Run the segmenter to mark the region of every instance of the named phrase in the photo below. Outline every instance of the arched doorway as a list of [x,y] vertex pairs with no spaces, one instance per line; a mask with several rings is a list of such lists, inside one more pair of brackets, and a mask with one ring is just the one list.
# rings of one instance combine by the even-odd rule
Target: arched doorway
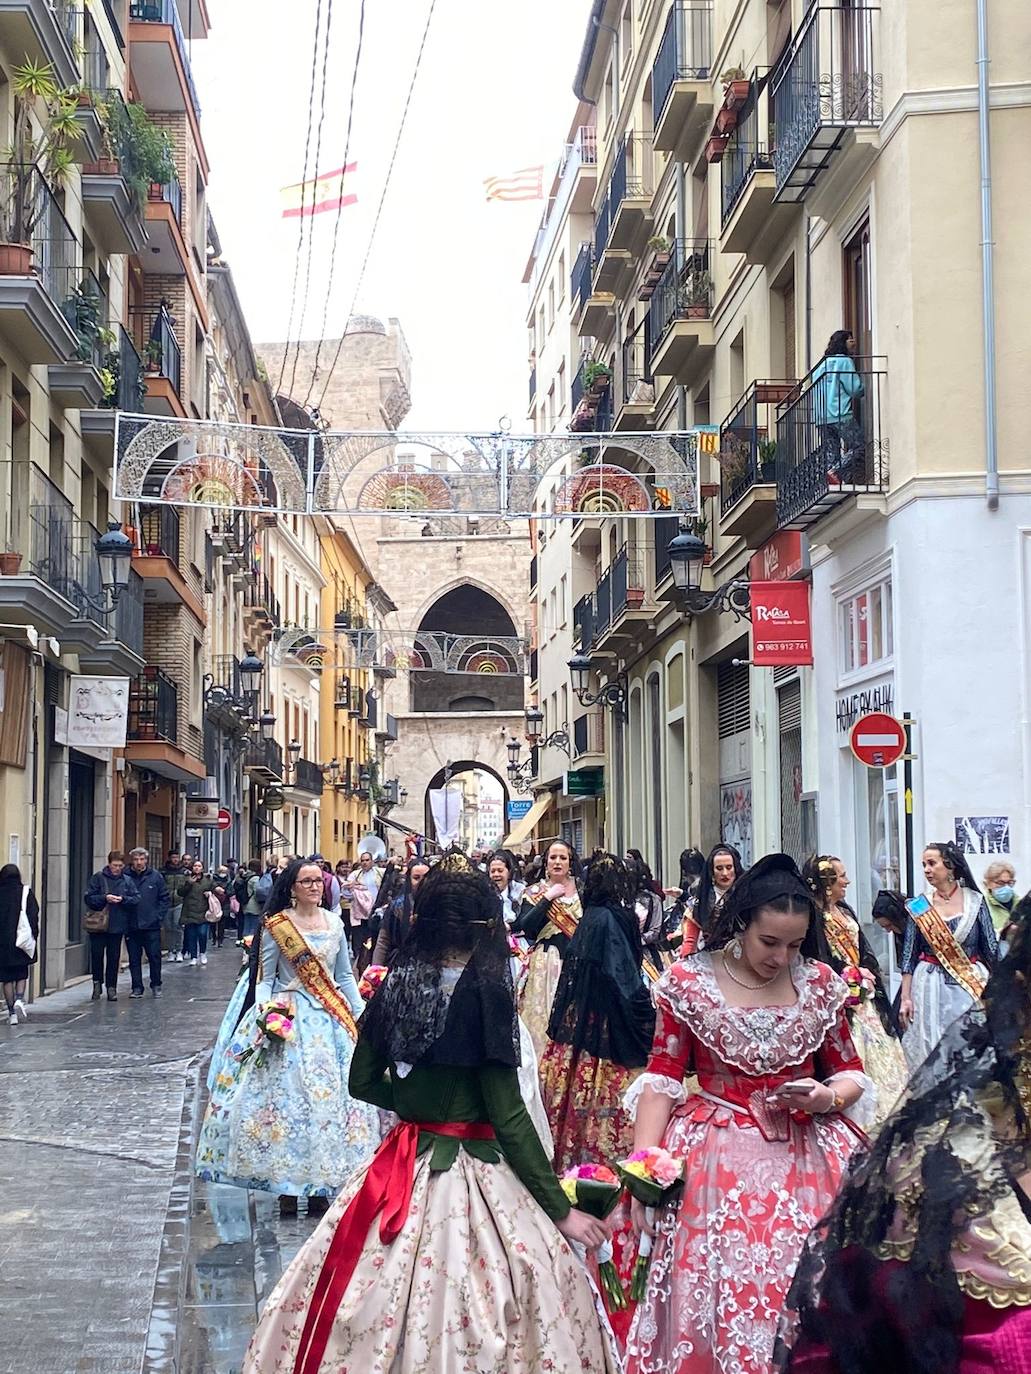
[[507,804],[509,797],[507,784],[495,769],[475,759],[450,762],[446,769],[439,769],[428,782],[424,798],[425,834],[432,838],[436,837],[437,829],[430,801],[430,792],[445,789],[445,772],[447,776],[446,789],[449,794],[447,820],[457,825],[457,842],[467,853],[473,849],[490,850],[499,846],[507,830]]
[[[490,670],[491,664],[487,655],[482,671],[464,672],[413,671],[410,675],[411,710],[415,712],[490,712],[522,710],[524,697],[524,679],[519,672],[502,673]],[[418,627],[419,631],[454,636],[475,636],[484,640],[515,637],[518,633],[509,613],[497,598],[473,583],[464,583],[442,594],[424,614]]]

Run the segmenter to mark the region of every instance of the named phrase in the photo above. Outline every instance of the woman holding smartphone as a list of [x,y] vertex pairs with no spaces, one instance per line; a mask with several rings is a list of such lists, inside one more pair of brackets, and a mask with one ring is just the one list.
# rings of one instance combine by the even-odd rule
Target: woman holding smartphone
[[[634,1150],[660,1145],[684,1163],[684,1186],[679,1199],[660,1205],[651,1218],[637,1201],[632,1208],[634,1226],[655,1237],[646,1294],[638,1308],[627,1344],[626,1374],[768,1374],[781,1308],[806,1236],[830,1204],[862,1133],[845,1115],[869,1085],[851,1038],[846,1014],[847,986],[828,966],[823,914],[790,857],[776,853],[763,858],[738,879],[720,909],[703,951],[675,964],[656,984],[657,1028],[646,1072],[631,1086],[624,1105],[635,1117]],[[689,1095],[683,1080],[696,1073],[699,1087]]]
[[912,918],[907,928],[901,966],[902,980],[898,1019],[904,1031],[903,1047],[911,1069],[917,1069],[938,1044],[948,1026],[977,1002],[998,959],[998,942],[987,904],[960,849],[951,842],[932,842],[923,851],[922,864],[929,893],[905,903]]

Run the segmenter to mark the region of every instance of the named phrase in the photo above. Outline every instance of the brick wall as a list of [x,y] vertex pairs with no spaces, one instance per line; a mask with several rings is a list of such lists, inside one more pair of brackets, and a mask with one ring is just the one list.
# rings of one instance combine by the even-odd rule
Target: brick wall
[[175,683],[178,690],[178,746],[196,758],[203,759],[202,732],[192,715],[195,641],[203,638],[202,628],[191,612],[180,604],[146,603],[144,622],[144,655],[147,663],[158,668]]

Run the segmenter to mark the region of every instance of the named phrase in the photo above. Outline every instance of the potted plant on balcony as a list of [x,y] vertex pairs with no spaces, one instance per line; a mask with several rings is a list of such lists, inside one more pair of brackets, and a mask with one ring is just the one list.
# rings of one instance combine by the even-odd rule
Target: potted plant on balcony
[[[24,276],[31,272],[33,256],[32,237],[51,202],[39,192],[37,176],[49,182],[62,182],[73,162],[69,145],[78,132],[76,94],[59,86],[52,65],[29,62],[12,68],[11,83],[15,98],[12,140],[5,153],[6,169],[0,181],[0,274]],[[33,116],[40,132],[35,132]]]
[[147,343],[145,349],[145,367],[148,375],[160,375],[162,360],[162,346],[159,339],[150,339]]
[[584,371],[584,381],[586,390],[600,396],[607,390],[611,382],[611,370],[606,363],[598,361],[590,361],[585,364]]
[[723,107],[718,111],[716,119],[716,134],[728,136],[737,126],[737,112],[736,108]]
[[720,78],[724,93],[724,109],[737,110],[744,104],[748,97],[750,83],[743,68],[739,65],[725,69]]
[[776,462],[777,440],[769,438],[759,440],[758,449],[760,480],[764,482],[774,482],[776,478]]
[[710,273],[706,269],[696,268],[689,273],[679,293],[681,305],[685,312],[687,318],[708,318],[711,307],[712,282]]
[[672,248],[671,240],[667,237],[662,235],[657,235],[648,240],[647,247],[654,255],[652,260],[650,272],[656,271],[660,272],[665,269],[669,262]]
[[705,146],[705,156],[708,163],[712,164],[721,161],[727,146],[729,136],[713,134],[708,140]]
[[103,105],[102,118],[108,155],[116,175],[120,172],[129,188],[135,206],[141,213],[149,197],[152,186],[162,187],[175,177],[173,150],[168,134],[153,123],[144,107],[136,102],[127,102],[115,92]]
[[0,554],[0,575],[7,576],[16,576],[19,572],[22,559],[22,553],[7,551]]

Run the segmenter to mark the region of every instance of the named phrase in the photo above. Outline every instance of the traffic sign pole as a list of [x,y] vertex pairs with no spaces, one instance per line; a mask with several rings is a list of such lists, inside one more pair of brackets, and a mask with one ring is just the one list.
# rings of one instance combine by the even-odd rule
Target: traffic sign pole
[[905,897],[915,896],[915,865],[913,799],[913,726],[915,722],[909,714],[905,713],[902,718],[906,739],[903,761],[904,817],[906,880]]

